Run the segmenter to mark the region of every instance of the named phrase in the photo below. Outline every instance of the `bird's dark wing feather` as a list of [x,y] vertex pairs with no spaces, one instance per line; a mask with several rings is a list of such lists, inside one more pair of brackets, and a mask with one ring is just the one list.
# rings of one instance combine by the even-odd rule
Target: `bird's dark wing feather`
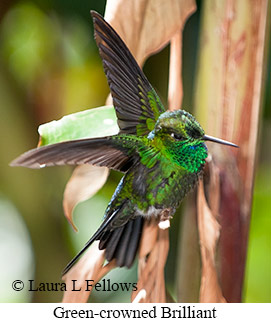
[[131,159],[129,151],[123,147],[119,146],[116,146],[112,137],[102,137],[104,138],[99,138],[75,140],[63,142],[41,147],[28,151],[20,156],[11,163],[11,166],[21,166],[31,168],[39,168],[47,166],[62,165],[71,165],[90,164],[100,166],[105,166],[109,168],[124,172],[131,166]]
[[145,135],[153,129],[156,121],[161,113],[166,111],[158,96],[127,47],[112,27],[97,13],[93,11],[91,13],[93,18],[95,33],[95,37],[103,63],[104,68],[112,95],[113,100],[113,104],[115,108],[121,133],[141,135]]

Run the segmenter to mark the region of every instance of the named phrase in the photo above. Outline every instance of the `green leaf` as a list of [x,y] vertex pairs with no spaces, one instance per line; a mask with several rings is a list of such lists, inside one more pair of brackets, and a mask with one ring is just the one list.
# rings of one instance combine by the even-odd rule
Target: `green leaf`
[[104,106],[98,108],[90,109],[65,116],[59,120],[50,122],[39,126],[38,133],[39,131],[40,137],[39,146],[47,145],[69,140],[73,140],[85,138],[101,137],[111,135],[117,134],[119,130],[117,123],[117,118],[115,112],[114,106]]

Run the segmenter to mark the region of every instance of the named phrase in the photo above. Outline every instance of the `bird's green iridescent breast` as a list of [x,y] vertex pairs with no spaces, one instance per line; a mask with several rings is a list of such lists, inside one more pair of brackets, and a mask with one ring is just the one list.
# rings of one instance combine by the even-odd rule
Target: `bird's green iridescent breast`
[[203,168],[207,154],[208,156],[207,149],[204,143],[199,141],[186,143],[178,142],[173,144],[154,136],[148,138],[149,142],[147,143],[145,138],[146,143],[150,148],[146,151],[142,149],[141,158],[141,162],[146,168],[141,170],[141,174],[138,174],[140,183],[148,188],[146,190],[145,205],[143,206],[151,205],[164,208],[167,207],[177,207],[186,194],[194,187]]
[[189,143],[175,143],[174,147],[169,147],[168,150],[168,154],[170,155],[172,160],[177,163],[181,166],[187,171],[191,173],[196,173],[200,171],[201,171],[202,167],[205,163],[205,159],[207,158],[208,154],[207,148],[205,144],[202,142],[201,143],[197,143],[193,144]]
[[202,168],[208,155],[208,151],[206,146],[203,142],[199,140],[189,141],[180,141],[174,142],[171,138],[167,137],[161,137],[153,135],[148,137],[150,144],[153,148],[153,150],[159,152],[159,154],[157,153],[158,158],[162,158],[165,160],[165,164],[171,165],[172,164],[174,168],[176,164],[186,171],[191,173],[195,173],[199,172]]
[[137,206],[143,213],[147,213],[150,207],[158,209],[162,209],[171,207],[176,208],[184,197],[195,185],[205,162],[207,155],[207,148],[203,142],[175,143],[159,136],[152,135],[139,137],[131,135],[121,135],[116,138],[117,141],[121,141],[123,145],[132,149],[138,156],[137,161],[126,174],[124,178],[123,188],[121,194],[121,199],[129,199],[131,203]]
[[132,169],[126,174],[125,179],[126,194],[133,204],[137,205],[137,208],[143,212],[147,213],[150,207],[155,207],[156,209],[173,208],[177,207],[185,196],[195,185],[198,179],[200,173],[200,169],[195,172],[191,172],[187,170],[178,163],[173,161],[159,152],[153,158],[147,158],[145,154]]
[[126,174],[125,181],[126,194],[134,205],[135,204],[143,212],[147,213],[149,208],[153,206],[157,209],[172,208],[176,208],[188,192],[195,186],[200,172],[192,173],[187,171],[181,166],[175,163],[170,162],[164,157],[160,157],[152,168],[148,168],[145,164],[140,163]]

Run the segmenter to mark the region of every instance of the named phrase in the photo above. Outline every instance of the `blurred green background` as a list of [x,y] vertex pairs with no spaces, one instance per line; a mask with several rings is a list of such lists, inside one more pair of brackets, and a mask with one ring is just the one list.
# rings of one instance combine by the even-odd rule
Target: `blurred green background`
[[[39,170],[12,168],[8,166],[9,162],[23,152],[36,146],[38,141],[37,129],[38,125],[84,109],[103,105],[109,91],[93,36],[93,27],[89,12],[91,8],[103,14],[106,0],[59,0],[5,1],[1,0],[0,7],[0,150],[0,254],[1,259],[0,274],[0,302],[59,302],[62,297],[62,292],[16,292],[11,289],[12,282],[17,279],[24,281],[35,279],[36,283],[45,282],[61,282],[61,271],[70,259],[83,245],[99,225],[108,202],[120,178],[118,173],[112,173],[104,188],[93,198],[77,206],[74,215],[75,223],[79,229],[79,234],[75,234],[64,217],[62,207],[63,191],[72,171],[71,167],[58,167]],[[265,95],[263,99],[263,120],[261,124],[253,206],[244,292],[244,302],[271,302],[271,202],[271,153],[270,146],[271,136],[270,61],[269,57]],[[193,85],[197,55],[201,2],[198,0],[198,11],[189,19],[184,31],[183,73],[184,81],[184,107],[188,110],[192,111]],[[169,51],[167,47],[161,52],[147,60],[144,69],[145,73],[162,98],[166,102],[167,91]],[[176,253],[174,249],[178,235],[180,219],[174,218],[170,231],[171,247],[166,272],[166,279],[170,292],[175,293],[176,272],[174,268]],[[130,294],[113,292],[94,293],[90,296],[92,302],[130,302]],[[114,282],[136,282],[136,263],[131,270],[117,268],[106,276]]]

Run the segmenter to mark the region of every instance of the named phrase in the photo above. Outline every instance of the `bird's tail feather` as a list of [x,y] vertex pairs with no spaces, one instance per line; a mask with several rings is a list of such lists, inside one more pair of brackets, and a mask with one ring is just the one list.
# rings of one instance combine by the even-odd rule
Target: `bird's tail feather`
[[100,240],[99,247],[100,251],[101,250],[105,249],[105,256],[106,260],[111,261],[112,259],[116,259],[117,265],[121,267],[125,266],[129,268],[131,267],[134,261],[138,249],[142,231],[143,223],[144,219],[139,216],[134,219],[129,221],[124,225],[111,231],[105,231],[107,227],[114,218],[116,213],[120,210],[116,210],[101,226],[86,244],[82,250],[71,260],[63,270],[62,275],[65,275],[72,267],[91,244],[96,240]]
[[105,256],[108,261],[115,259],[118,266],[121,267],[125,266],[129,268],[131,267],[133,263],[138,249],[141,236],[142,232],[143,223],[144,219],[139,216],[134,219],[129,221],[124,225],[120,227],[109,233],[105,232],[101,237],[99,247],[101,249],[105,249]]
[[117,208],[112,214],[106,218],[98,229],[94,234],[87,242],[80,252],[70,261],[64,269],[62,273],[62,276],[64,276],[73,266],[79,259],[81,256],[86,250],[95,240],[99,240],[103,233],[110,224],[114,219],[117,213],[119,212],[120,208]]

